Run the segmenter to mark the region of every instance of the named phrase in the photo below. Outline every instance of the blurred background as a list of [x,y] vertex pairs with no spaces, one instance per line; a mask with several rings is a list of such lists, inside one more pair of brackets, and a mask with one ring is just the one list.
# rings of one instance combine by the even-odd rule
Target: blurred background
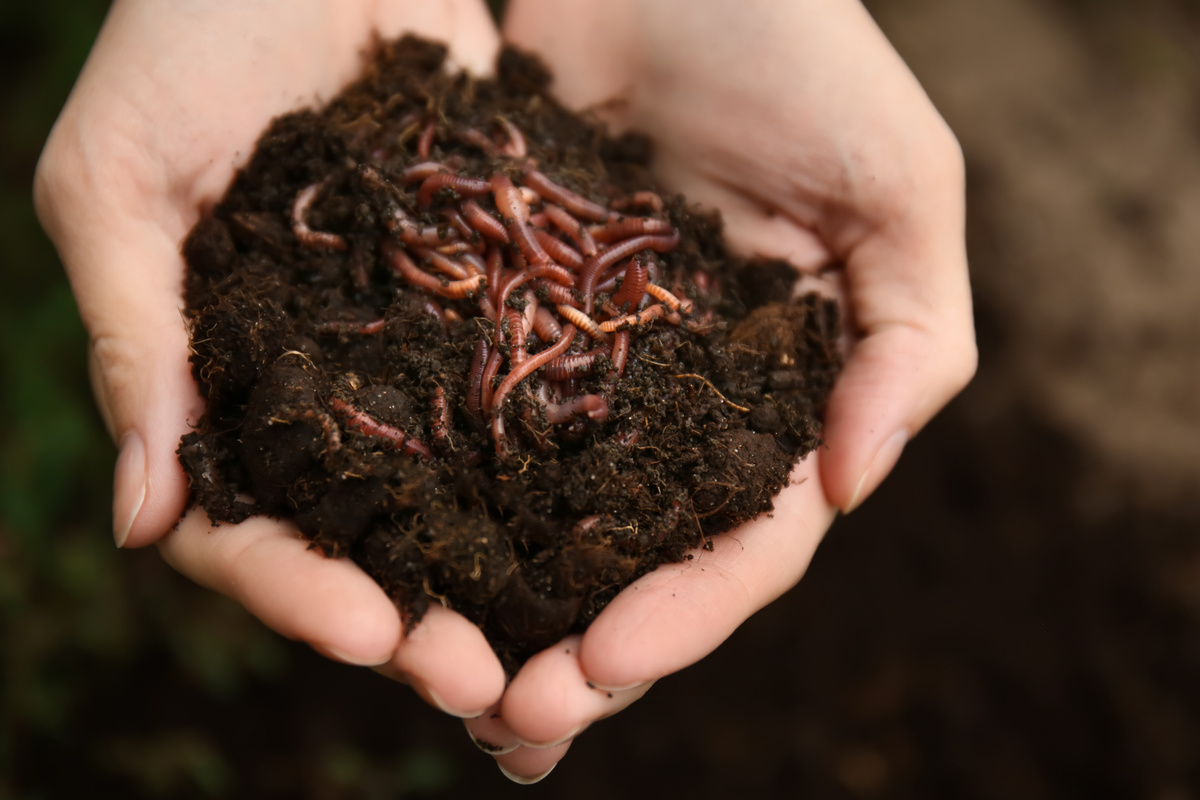
[[85,337],[55,253],[37,226],[28,198],[36,157],[106,12],[103,0],[0,4],[0,570],[0,798],[119,797],[463,798],[468,797],[1091,798],[1200,799],[1200,91],[1200,5],[1191,0],[880,0],[867,3],[963,141],[969,169],[969,238],[982,360],[978,379],[909,448],[892,478],[862,509],[835,524],[801,585],[744,626],[712,657],[659,685],[633,708],[583,734],[557,771],[536,787],[511,787],[452,721],[371,672],[335,665],[270,633],[235,606],[178,578],[151,552],[117,553],[108,530],[112,448],[91,404],[85,370]]

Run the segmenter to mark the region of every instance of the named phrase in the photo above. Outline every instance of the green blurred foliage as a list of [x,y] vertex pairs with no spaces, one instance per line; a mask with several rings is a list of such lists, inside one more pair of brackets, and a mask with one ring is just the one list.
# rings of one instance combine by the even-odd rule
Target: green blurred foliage
[[[232,602],[188,588],[150,554],[121,554],[113,547],[110,528],[110,479],[115,450],[93,406],[87,379],[86,337],[57,255],[38,226],[29,192],[38,155],[108,10],[105,0],[49,0],[41,3],[0,3],[0,61],[5,79],[0,86],[0,392],[0,797],[40,796],[36,786],[15,786],[20,756],[39,743],[73,742],[97,733],[80,729],[78,716],[97,682],[121,675],[149,652],[167,651],[187,678],[216,698],[234,695],[250,676],[278,675],[286,663],[282,644]],[[98,771],[128,777],[150,796],[178,796],[183,786],[200,795],[220,796],[232,778],[221,750],[202,732],[184,730],[155,737],[150,743],[100,735],[87,744]]]

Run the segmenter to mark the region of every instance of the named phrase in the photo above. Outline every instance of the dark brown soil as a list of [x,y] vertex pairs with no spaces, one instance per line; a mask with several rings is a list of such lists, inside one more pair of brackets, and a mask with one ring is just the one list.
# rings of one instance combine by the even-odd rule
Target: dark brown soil
[[[254,513],[290,518],[325,555],[351,557],[381,584],[414,622],[435,598],[479,624],[509,670],[566,633],[584,628],[622,587],[664,562],[680,560],[710,537],[768,510],[795,462],[818,445],[823,405],[839,366],[836,305],[811,295],[790,302],[796,272],[781,262],[745,263],[725,253],[718,219],[649,192],[649,142],[636,136],[608,139],[600,125],[562,110],[546,93],[550,78],[535,61],[508,50],[501,56],[495,81],[444,74],[442,47],[409,38],[380,46],[364,77],[325,108],[277,118],[219,206],[193,230],[184,245],[194,372],[208,403],[206,416],[179,448],[197,502],[216,522],[237,522]],[[538,262],[515,243],[527,228],[497,207],[496,174],[524,187],[534,170],[599,206],[608,218],[588,221],[598,242],[622,218],[632,226],[609,249],[649,231],[620,262],[598,273],[594,297],[581,288],[590,258],[574,270],[567,299],[545,280],[530,280],[504,298],[496,290]],[[545,368],[515,383],[504,378],[565,338],[572,342],[564,357],[591,366],[554,376]],[[460,177],[490,182],[486,191],[471,183],[440,187],[404,170],[432,160]],[[488,238],[455,221],[468,196],[506,233]],[[563,329],[543,336],[520,319],[535,300]],[[576,306],[615,330],[576,334],[564,305]],[[563,246],[587,248],[578,235],[534,217]],[[637,293],[639,269],[668,294]],[[400,263],[405,255],[430,282],[422,289]],[[420,248],[419,237],[456,265],[439,272],[438,256]],[[307,211],[294,210],[306,189],[314,199]],[[529,194],[535,214],[543,201]],[[491,363],[490,383],[479,375]]]

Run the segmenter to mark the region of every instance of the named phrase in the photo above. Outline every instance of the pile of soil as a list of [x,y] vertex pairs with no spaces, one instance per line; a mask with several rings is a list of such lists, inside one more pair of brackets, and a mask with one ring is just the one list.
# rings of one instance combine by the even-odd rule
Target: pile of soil
[[535,60],[506,49],[492,81],[445,73],[442,46],[410,38],[378,45],[364,76],[321,111],[303,111],[274,120],[222,201],[184,241],[193,370],[208,404],[206,415],[178,449],[197,503],[217,522],[238,522],[255,513],[291,519],[326,556],[349,556],[380,583],[414,623],[434,598],[478,623],[509,670],[564,635],[584,628],[619,590],[661,563],[681,560],[708,538],[768,510],[795,462],[819,444],[821,414],[839,366],[837,305],[812,294],[790,301],[797,273],[783,261],[743,261],[725,253],[718,218],[656,193],[647,171],[651,145],[641,136],[608,137],[600,124],[565,111],[547,93],[551,77]]

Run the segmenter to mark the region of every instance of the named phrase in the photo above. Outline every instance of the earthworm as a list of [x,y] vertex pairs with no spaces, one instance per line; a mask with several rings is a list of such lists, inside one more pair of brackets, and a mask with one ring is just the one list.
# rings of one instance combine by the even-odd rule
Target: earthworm
[[314,248],[323,249],[345,250],[347,246],[346,240],[342,236],[329,232],[322,232],[314,231],[307,225],[307,215],[323,185],[322,183],[315,183],[306,187],[299,192],[293,204],[292,211],[293,232],[296,237],[303,245]]
[[437,172],[423,181],[418,192],[418,203],[422,208],[431,204],[435,194],[441,190],[448,188],[464,198],[476,197],[488,193],[491,187],[488,181],[453,174],[446,172]]
[[552,314],[544,307],[539,307],[536,311],[533,322],[533,330],[543,342],[548,342],[556,340],[561,334],[561,328]]
[[477,340],[476,347],[468,370],[468,387],[465,401],[468,411],[482,419],[482,378],[485,366],[489,356],[489,349],[486,338],[482,336]]
[[430,428],[433,439],[441,442],[447,437],[451,422],[450,408],[442,386],[436,385],[432,400],[432,416]]
[[504,154],[502,148],[498,147],[494,141],[477,129],[470,128],[453,131],[452,135],[456,138],[480,148],[488,157],[495,157]]
[[661,213],[664,207],[663,201],[660,195],[652,191],[642,190],[612,202],[611,207],[616,210],[624,210],[639,207],[648,207],[655,213]]
[[654,304],[635,314],[630,314],[600,323],[599,327],[607,333],[634,326],[640,326],[648,324],[659,317],[664,316],[667,312],[665,307],[661,304]]
[[497,342],[496,347],[492,350],[485,364],[481,380],[481,408],[485,414],[491,411],[493,403],[493,398],[495,387],[495,379],[499,371],[503,357]]
[[425,444],[396,427],[379,421],[349,403],[335,397],[330,400],[330,405],[335,415],[339,417],[347,427],[370,437],[384,439],[391,443],[392,448],[404,453],[420,455],[425,458],[432,458],[433,454]]
[[422,305],[423,310],[424,310],[437,319],[445,326],[448,325],[448,321],[445,310],[436,301],[431,298],[427,298]]
[[610,243],[634,236],[647,235],[663,235],[673,233],[673,227],[669,222],[651,217],[621,217],[602,226],[593,226],[587,229],[594,240],[599,243]]
[[648,288],[647,283],[647,268],[638,256],[634,254],[624,272],[624,278],[619,289],[612,296],[612,303],[617,309],[628,310],[636,309]]
[[508,329],[509,361],[515,369],[527,358],[524,321],[522,312],[511,308],[506,311],[506,320]]
[[417,267],[403,250],[393,245],[385,248],[385,256],[392,267],[411,283],[441,296],[453,299],[463,299],[486,287],[486,276],[480,275],[453,281],[446,281],[428,273]]
[[436,129],[436,121],[431,118],[426,124],[420,135],[417,145],[417,155],[422,159],[427,159],[429,158]]
[[551,258],[533,236],[527,221],[529,217],[529,207],[507,176],[499,173],[492,178],[492,186],[497,208],[505,219],[512,239],[526,259],[533,264],[542,265],[550,262]]
[[599,339],[607,339],[608,331],[604,329],[604,324],[599,324],[583,311],[565,304],[561,304],[556,307],[560,315],[592,337]]
[[665,288],[655,284],[649,284],[645,287],[645,291],[661,302],[665,304],[673,311],[686,313],[690,312],[693,305],[692,301],[686,298],[681,299]]
[[573,215],[597,222],[603,222],[609,217],[609,210],[556,183],[535,168],[525,172],[523,181],[525,185],[537,192],[543,200],[556,203],[562,206]]
[[524,158],[527,154],[527,147],[525,137],[519,128],[503,116],[497,115],[496,119],[504,129],[505,133],[508,137],[508,141],[501,149],[502,154],[515,158]]
[[628,356],[630,340],[630,333],[628,329],[623,329],[615,333],[613,338],[612,355],[611,357],[614,365],[613,378],[619,378],[623,372],[624,367]]
[[603,422],[608,418],[609,407],[607,402],[603,396],[596,394],[588,394],[575,397],[563,403],[555,403],[548,398],[544,383],[536,395],[548,422],[552,424],[564,424],[572,421],[577,417],[585,415],[596,422]]
[[569,245],[542,229],[534,227],[530,229],[538,242],[554,261],[558,262],[569,268],[577,270],[583,265],[584,259],[580,252],[576,250]]
[[372,335],[378,333],[384,329],[386,321],[382,318],[366,322],[339,321],[329,321],[320,323],[315,326],[316,334],[334,334],[349,333],[361,335]]
[[472,277],[467,268],[463,265],[436,250],[422,247],[416,247],[413,252],[423,261],[427,261],[440,272],[456,280],[468,279]]
[[489,214],[474,200],[468,200],[460,206],[463,216],[472,229],[487,238],[505,244],[509,244],[511,240],[504,225]]
[[575,276],[572,272],[556,263],[551,262],[543,265],[536,265],[527,267],[525,271],[535,278],[547,278],[558,284],[569,288],[574,286],[575,282]]
[[341,446],[340,432],[335,422],[327,413],[309,408],[301,412],[289,409],[271,417],[269,423],[276,421],[285,422],[290,422],[298,420],[308,420],[315,421],[321,426],[326,442],[326,453],[337,452]]
[[607,342],[600,346],[584,353],[562,355],[547,364],[543,371],[543,375],[547,380],[560,381],[569,379],[591,373],[597,358],[610,355],[612,348]]
[[678,231],[669,236],[643,235],[626,240],[607,249],[587,261],[580,273],[579,288],[585,299],[585,310],[591,310],[596,280],[600,273],[609,266],[642,250],[649,249],[659,252],[668,252],[678,245],[680,237]]
[[458,238],[458,232],[449,227],[436,225],[418,226],[398,209],[390,223],[390,227],[393,231],[399,227],[401,240],[406,244],[415,247],[426,245],[431,246],[441,246],[454,241]]
[[493,436],[498,453],[502,448],[502,442],[504,437],[503,404],[509,394],[518,384],[545,364],[565,352],[575,340],[576,330],[574,325],[568,324],[563,329],[563,333],[558,342],[530,357],[520,365],[515,367],[502,381],[492,398],[491,409],[493,420]]
[[403,183],[413,183],[419,181],[423,181],[434,174],[440,172],[449,172],[451,171],[447,165],[440,162],[428,161],[423,161],[412,165],[404,169],[399,176],[399,180]]
[[579,220],[557,205],[551,204],[546,204],[543,210],[549,221],[568,235],[575,243],[579,250],[585,258],[590,258],[598,252],[597,244],[588,231]]
[[574,290],[561,284],[540,280],[534,285],[539,293],[544,292],[544,296],[552,303],[556,305],[568,305],[578,308],[582,306],[580,298]]
[[471,226],[467,222],[460,211],[452,208],[444,210],[443,214],[453,228],[459,232],[466,240],[473,241],[478,239],[478,232]]

